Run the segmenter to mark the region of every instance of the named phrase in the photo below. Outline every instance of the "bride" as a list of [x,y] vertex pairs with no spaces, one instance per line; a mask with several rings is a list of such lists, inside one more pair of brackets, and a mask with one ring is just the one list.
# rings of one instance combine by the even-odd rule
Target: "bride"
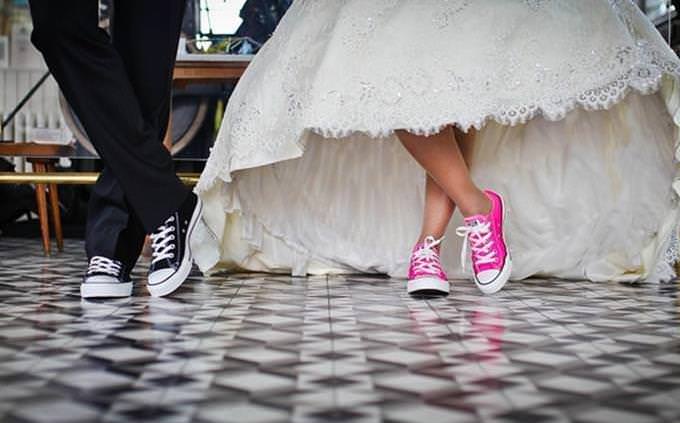
[[[271,38],[250,65],[229,102],[221,130],[196,190],[204,202],[203,225],[191,242],[196,261],[203,272],[230,269],[307,274],[373,272],[408,278],[408,292],[427,290],[449,292],[447,273],[455,279],[471,276],[483,292],[496,292],[508,280],[535,276],[604,281],[668,280],[674,276],[673,264],[677,258],[678,202],[678,167],[675,160],[680,112],[680,62],[632,0],[427,0],[416,2],[404,0],[296,0]],[[473,262],[470,271],[464,270],[466,260]]]

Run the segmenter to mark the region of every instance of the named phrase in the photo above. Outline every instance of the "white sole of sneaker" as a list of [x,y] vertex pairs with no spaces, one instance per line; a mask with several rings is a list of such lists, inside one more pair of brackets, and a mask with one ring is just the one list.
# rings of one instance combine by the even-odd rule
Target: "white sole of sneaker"
[[484,284],[480,283],[475,277],[474,280],[476,285],[481,292],[485,294],[494,294],[498,292],[505,286],[509,279],[511,274],[512,268],[512,261],[508,253],[505,264],[503,268],[496,278],[492,281],[488,283]]
[[184,282],[190,274],[193,264],[193,259],[190,242],[190,238],[201,215],[202,209],[202,201],[198,198],[196,207],[192,215],[185,238],[186,252],[180,265],[176,272],[162,281],[154,284],[147,284],[148,292],[155,297],[161,297],[169,295],[178,289]]
[[129,282],[104,283],[90,282],[86,282],[81,284],[80,290],[82,298],[116,298],[131,297],[133,285],[131,281]]
[[[494,280],[485,284],[480,283],[477,278],[473,276],[473,279],[476,285],[481,292],[488,295],[497,293],[503,288],[510,278],[512,269],[512,262],[510,253],[507,249],[507,241],[506,243],[506,253],[507,255],[504,266],[501,271]],[[503,197],[499,194],[498,194],[501,200],[501,204],[503,209],[503,240],[506,240],[505,232],[506,214],[506,209]]]
[[407,284],[407,294],[414,294],[420,292],[434,291],[443,293],[448,294],[450,291],[450,286],[448,282],[437,278],[430,278],[426,277],[424,278],[420,278],[413,280],[409,280]]

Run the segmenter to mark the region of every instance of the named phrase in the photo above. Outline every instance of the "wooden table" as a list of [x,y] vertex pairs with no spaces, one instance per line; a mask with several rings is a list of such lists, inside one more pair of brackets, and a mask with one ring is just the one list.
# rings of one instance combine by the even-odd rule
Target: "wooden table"
[[238,79],[242,76],[250,62],[250,59],[242,60],[237,59],[221,61],[215,60],[204,60],[193,59],[189,60],[177,60],[173,75],[173,81],[176,86],[183,84],[200,82],[218,82]]
[[[173,75],[173,87],[183,87],[190,84],[205,83],[212,83],[238,80],[244,73],[251,60],[251,56],[219,55],[187,55],[186,58],[180,58],[176,63]],[[169,150],[172,146],[172,118],[170,118],[163,143]]]
[[[33,166],[33,172],[0,172],[0,184],[35,184],[36,201],[43,247],[46,256],[51,255],[50,228],[49,221],[51,217],[58,249],[62,252],[64,243],[58,193],[58,184],[95,184],[99,176],[99,172],[56,172],[55,163],[62,157],[75,158],[75,149],[69,145],[47,144],[28,142],[23,143],[5,142],[0,142],[0,157],[24,157]],[[200,175],[192,173],[178,173],[178,177],[187,185],[195,185]]]
[[[8,156],[25,157],[28,162],[32,164],[34,174],[44,176],[55,173],[55,165],[59,157],[70,157],[74,155],[75,151],[73,147],[65,145],[50,144],[1,142],[0,147],[0,156]],[[59,251],[63,251],[63,236],[57,183],[49,181],[35,183],[35,190],[42,242],[45,255],[49,256],[51,252],[49,226],[48,205],[51,212],[57,246]]]

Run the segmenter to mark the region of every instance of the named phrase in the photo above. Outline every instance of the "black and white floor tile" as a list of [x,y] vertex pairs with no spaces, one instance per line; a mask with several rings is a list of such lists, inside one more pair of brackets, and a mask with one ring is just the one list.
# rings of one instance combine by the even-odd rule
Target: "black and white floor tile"
[[149,298],[144,285],[144,263],[137,266],[135,296],[128,300],[80,301],[79,284],[84,264],[81,242],[69,240],[66,252],[44,259],[37,240],[0,239],[0,422],[165,422],[169,423],[370,422],[410,423],[465,422],[680,422],[680,302],[677,284],[630,284],[535,280],[512,284],[495,296],[482,296],[470,282],[455,281],[449,298],[410,298],[404,292],[404,281],[368,276],[344,276],[301,278],[266,275],[227,275],[204,277],[197,273],[170,299]]

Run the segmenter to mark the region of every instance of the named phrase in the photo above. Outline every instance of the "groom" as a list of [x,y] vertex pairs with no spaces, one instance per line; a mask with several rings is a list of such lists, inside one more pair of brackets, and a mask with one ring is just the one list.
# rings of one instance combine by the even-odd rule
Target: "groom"
[[81,288],[82,297],[124,297],[132,294],[130,273],[141,252],[146,234],[151,234],[153,255],[148,277],[148,289],[152,295],[163,296],[172,293],[183,283],[191,270],[192,259],[188,241],[201,212],[200,200],[176,177],[171,156],[161,143],[169,118],[171,79],[186,0],[116,0],[114,6],[114,21],[112,38],[99,27],[99,0],[29,0],[34,26],[32,38],[69,103],[79,118],[105,165],[103,172],[94,187],[89,207],[86,238],[86,247],[89,263]]

